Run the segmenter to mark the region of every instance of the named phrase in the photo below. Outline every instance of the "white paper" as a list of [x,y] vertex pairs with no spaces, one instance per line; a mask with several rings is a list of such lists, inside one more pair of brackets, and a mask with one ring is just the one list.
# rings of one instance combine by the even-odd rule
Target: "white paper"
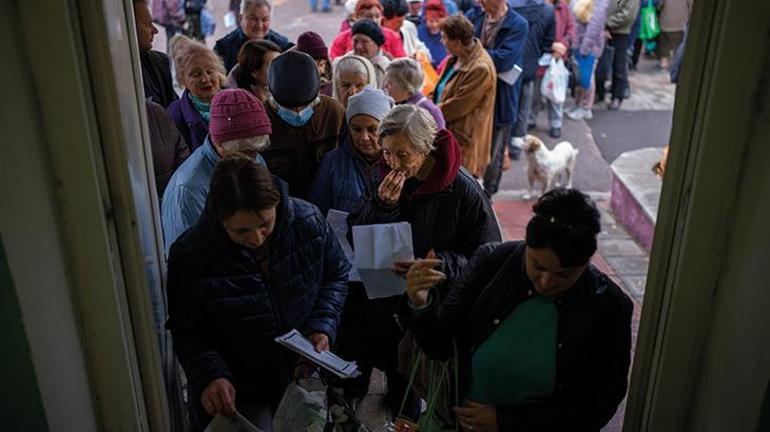
[[[327,214],[326,218],[343,250],[350,263],[354,264],[354,253],[347,239],[347,231],[348,227],[347,222],[348,213],[334,209],[330,209]],[[362,281],[354,265],[350,271],[348,277],[348,281]]]
[[504,72],[498,73],[497,78],[509,85],[514,85],[521,74],[524,70],[518,65],[514,65],[514,67],[509,70]]
[[373,299],[403,294],[406,289],[406,281],[393,273],[391,269],[395,261],[408,260],[414,259],[411,226],[407,221],[397,223],[353,226],[353,240],[355,247],[355,265],[366,289],[368,298]]
[[360,375],[356,363],[343,360],[329,351],[316,352],[312,343],[295,329],[283,335],[275,338],[275,341],[305,357],[327,370],[342,378],[351,378]]

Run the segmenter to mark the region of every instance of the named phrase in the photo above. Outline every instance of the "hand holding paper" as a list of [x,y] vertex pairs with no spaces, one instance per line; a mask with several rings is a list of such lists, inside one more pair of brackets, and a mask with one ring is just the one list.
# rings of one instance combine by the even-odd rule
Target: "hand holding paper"
[[403,261],[409,261],[414,260],[412,242],[411,225],[407,222],[398,222],[400,223],[353,226],[353,239],[355,247],[355,266],[365,286],[367,294],[370,299],[386,297],[403,294],[406,288],[405,280],[394,274],[392,270],[396,262]]

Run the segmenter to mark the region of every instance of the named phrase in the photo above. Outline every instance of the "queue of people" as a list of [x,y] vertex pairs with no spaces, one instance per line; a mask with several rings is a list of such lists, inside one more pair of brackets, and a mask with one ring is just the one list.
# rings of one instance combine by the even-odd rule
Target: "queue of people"
[[[374,366],[386,373],[388,384],[386,403],[393,417],[400,413],[417,421],[423,395],[410,388],[397,352],[408,330],[414,337],[416,348],[435,361],[458,360],[457,405],[448,421],[470,431],[600,429],[609,420],[625,394],[630,357],[630,302],[614,283],[590,264],[600,227],[598,213],[591,199],[577,190],[557,189],[538,200],[524,242],[504,242],[492,205],[511,140],[528,127],[538,94],[534,90],[539,58],[545,53],[565,59],[572,48],[587,56],[601,47],[585,41],[608,10],[598,4],[588,22],[571,26],[571,7],[561,0],[482,0],[453,14],[445,1],[357,0],[349,24],[329,45],[315,32],[305,32],[293,43],[272,28],[272,4],[267,0],[242,0],[237,28],[217,42],[213,50],[180,34],[169,42],[176,82],[185,89],[179,97],[173,91],[169,57],[151,50],[154,31],[146,0],[134,0],[145,88],[168,271],[168,329],[188,382],[187,402],[193,430],[203,430],[215,415],[240,413],[265,432],[291,379],[311,374],[314,368],[272,341],[275,337],[297,328],[320,351],[334,349],[369,373]],[[349,239],[354,225],[410,223],[414,258],[395,262],[392,271],[406,281],[407,293],[369,301],[362,283],[348,280],[351,264],[325,217],[331,209],[347,213]],[[366,394],[350,382],[335,382],[351,400]]]

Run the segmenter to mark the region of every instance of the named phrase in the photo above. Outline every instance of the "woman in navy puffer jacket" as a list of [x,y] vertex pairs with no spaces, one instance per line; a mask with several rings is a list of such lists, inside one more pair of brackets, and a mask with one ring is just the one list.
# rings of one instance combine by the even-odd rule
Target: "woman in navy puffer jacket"
[[347,277],[350,266],[334,235],[316,207],[308,203],[288,196],[286,184],[268,173],[266,168],[246,158],[229,158],[219,163],[214,173],[206,207],[197,225],[185,232],[171,247],[168,265],[169,328],[172,333],[174,348],[190,383],[189,401],[194,430],[202,430],[214,414],[232,415],[236,409],[264,430],[270,430],[272,413],[290,380],[297,364],[297,357],[273,341],[275,337],[296,328],[313,342],[318,351],[326,349],[335,338],[346,295]]

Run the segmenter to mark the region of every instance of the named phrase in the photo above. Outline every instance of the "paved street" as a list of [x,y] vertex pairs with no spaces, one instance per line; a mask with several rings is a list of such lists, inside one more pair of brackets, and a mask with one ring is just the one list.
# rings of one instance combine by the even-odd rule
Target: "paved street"
[[[649,260],[646,254],[616,222],[609,208],[609,195],[612,175],[610,165],[621,153],[644,147],[662,147],[668,143],[676,87],[670,83],[667,74],[655,70],[655,61],[642,58],[638,70],[630,75],[632,94],[619,111],[608,111],[599,103],[594,110],[594,119],[587,122],[564,119],[563,136],[559,141],[548,138],[545,112],[538,121],[538,129],[532,132],[540,137],[550,147],[562,140],[570,141],[579,151],[573,187],[583,190],[595,198],[602,212],[603,231],[599,239],[599,251],[592,261],[598,267],[613,278],[635,301],[633,332],[635,342]],[[332,1],[333,11],[329,13],[310,13],[307,0],[275,0],[272,28],[293,40],[304,31],[311,29],[323,36],[328,46],[336,34],[343,16],[343,9]],[[522,196],[526,188],[526,161],[520,160],[513,163],[512,168],[504,174],[501,192],[495,196],[494,205],[506,239],[523,239],[525,226],[531,215],[531,207],[534,201],[523,201]],[[380,403],[385,387],[379,375],[375,375],[370,391],[359,412],[373,431],[383,430],[385,415]],[[207,41],[210,46],[230,30],[225,29],[222,18],[227,11],[228,0],[208,0],[217,21],[216,34]],[[624,406],[621,406],[616,416],[604,431],[621,431]],[[165,33],[161,30],[153,42],[157,50],[165,51]],[[568,99],[567,108],[573,102]]]

